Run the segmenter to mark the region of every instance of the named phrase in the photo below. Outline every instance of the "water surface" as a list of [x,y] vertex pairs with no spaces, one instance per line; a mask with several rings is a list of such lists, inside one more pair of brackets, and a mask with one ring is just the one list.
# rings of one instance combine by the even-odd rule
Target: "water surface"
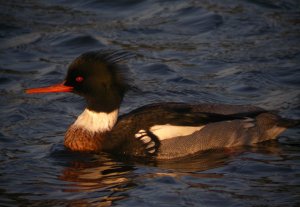
[[134,79],[133,88],[126,96],[120,112],[124,113],[149,103],[167,101],[242,104],[251,104],[280,112],[282,116],[299,119],[300,72],[300,3],[296,0],[263,1],[259,0],[227,1],[207,0],[196,1],[126,0],[104,1],[94,0],[59,0],[43,1],[28,0],[24,1],[0,1],[0,119],[0,206],[300,206],[300,149],[299,128],[288,130],[277,140],[250,147],[204,152],[187,159],[167,162],[147,163],[119,160],[107,154],[87,155],[67,152],[62,145],[65,130],[83,110],[85,103],[81,98],[71,94],[27,95],[23,92],[25,88],[53,84],[62,81],[71,60],[83,52],[96,49],[108,48],[125,50],[137,54],[137,58],[130,59],[127,63]]

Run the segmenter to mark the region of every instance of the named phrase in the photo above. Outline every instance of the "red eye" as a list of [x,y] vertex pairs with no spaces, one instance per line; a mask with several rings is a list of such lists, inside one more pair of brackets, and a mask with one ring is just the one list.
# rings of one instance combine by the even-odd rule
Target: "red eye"
[[75,80],[76,80],[76,82],[80,83],[81,82],[85,79],[81,76],[77,76]]

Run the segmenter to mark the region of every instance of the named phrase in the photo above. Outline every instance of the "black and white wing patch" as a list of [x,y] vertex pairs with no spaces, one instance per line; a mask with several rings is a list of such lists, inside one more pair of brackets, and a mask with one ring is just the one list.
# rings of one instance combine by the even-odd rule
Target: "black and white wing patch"
[[176,126],[168,124],[164,125],[157,125],[151,126],[149,130],[140,129],[135,135],[135,138],[143,142],[147,151],[147,153],[154,155],[158,152],[159,146],[161,141],[169,139],[187,136],[192,134],[202,129],[205,125],[199,126]]
[[135,138],[141,141],[142,141],[145,146],[145,148],[148,154],[153,155],[155,155],[157,152],[159,145],[159,143],[156,137],[150,132],[142,129],[143,130],[140,130],[135,134]]

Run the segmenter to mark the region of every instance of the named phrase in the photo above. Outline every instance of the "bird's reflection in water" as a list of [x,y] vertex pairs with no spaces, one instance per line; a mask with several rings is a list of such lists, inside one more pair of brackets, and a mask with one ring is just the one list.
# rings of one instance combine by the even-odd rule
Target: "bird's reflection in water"
[[99,155],[83,155],[85,158],[73,159],[68,163],[68,167],[64,169],[58,179],[67,183],[63,190],[64,193],[72,194],[74,199],[70,200],[68,204],[70,206],[111,206],[113,202],[124,199],[128,197],[126,193],[127,190],[132,188],[136,185],[132,181],[132,177],[134,169],[132,165],[125,164],[121,162],[116,161],[105,154]]
[[[205,179],[223,179],[224,177],[222,170],[217,170],[229,165],[231,161],[238,159],[256,159],[256,157],[251,157],[251,154],[271,155],[280,159],[284,159],[281,152],[280,144],[276,141],[272,142],[267,142],[253,147],[243,147],[228,149],[213,150],[200,153],[196,155],[180,159],[167,161],[153,161],[149,162],[143,161],[126,161],[117,159],[106,154],[96,155],[91,155],[88,157],[77,159],[73,157],[68,163],[68,167],[66,167],[58,178],[68,184],[63,189],[64,193],[72,194],[74,199],[69,201],[69,206],[111,206],[114,202],[129,198],[131,193],[128,191],[139,187],[140,180],[150,180],[158,178],[180,180],[187,176],[198,180],[197,184],[187,183],[190,187],[203,188],[211,188],[210,183],[204,182]],[[258,161],[266,162],[268,161],[258,157]]]

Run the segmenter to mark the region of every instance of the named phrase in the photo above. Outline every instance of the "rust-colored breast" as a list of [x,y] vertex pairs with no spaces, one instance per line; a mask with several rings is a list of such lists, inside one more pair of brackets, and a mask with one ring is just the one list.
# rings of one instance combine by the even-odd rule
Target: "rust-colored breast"
[[101,134],[91,132],[82,128],[71,126],[67,131],[65,135],[64,145],[73,151],[95,152],[101,151],[102,149],[102,139]]

